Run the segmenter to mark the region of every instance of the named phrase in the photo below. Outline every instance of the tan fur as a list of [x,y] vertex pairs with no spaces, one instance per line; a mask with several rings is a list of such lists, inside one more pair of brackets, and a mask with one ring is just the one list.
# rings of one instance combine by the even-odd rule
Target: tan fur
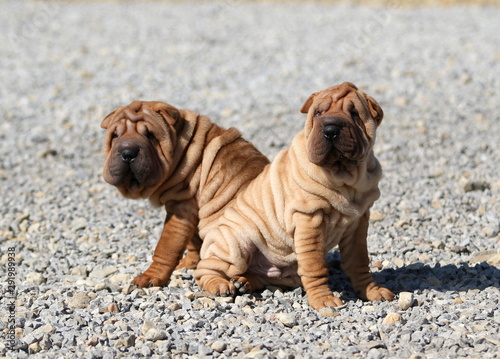
[[[198,230],[206,229],[221,215],[221,211],[248,182],[259,174],[269,161],[252,145],[241,138],[241,134],[234,128],[224,129],[214,124],[206,117],[189,110],[181,110],[162,102],[136,101],[127,106],[118,108],[102,121],[102,127],[107,129],[105,144],[106,161],[103,170],[104,179],[118,188],[122,195],[128,198],[148,198],[154,206],[164,206],[167,212],[164,227],[153,257],[153,262],[147,271],[134,279],[133,283],[141,287],[163,285],[167,282],[176,266],[194,268],[198,262],[201,243]],[[185,258],[180,260],[187,247],[188,253]]]
[[[382,119],[383,113],[377,103],[349,82],[311,95],[301,111],[308,112],[305,128],[295,136],[290,147],[280,152],[271,164],[241,192],[225,210],[216,227],[199,233],[204,239],[201,252],[201,259],[194,274],[201,287],[213,294],[230,294],[242,289],[248,291],[261,288],[268,284],[293,287],[302,285],[307,292],[309,303],[316,309],[344,304],[339,298],[334,297],[328,286],[328,271],[324,255],[335,246],[339,245],[343,267],[360,297],[367,300],[394,299],[390,291],[375,284],[370,274],[366,240],[370,207],[379,196],[378,182],[381,176],[381,168],[373,152],[376,128]],[[335,141],[326,140],[324,129],[330,123],[340,124]]]

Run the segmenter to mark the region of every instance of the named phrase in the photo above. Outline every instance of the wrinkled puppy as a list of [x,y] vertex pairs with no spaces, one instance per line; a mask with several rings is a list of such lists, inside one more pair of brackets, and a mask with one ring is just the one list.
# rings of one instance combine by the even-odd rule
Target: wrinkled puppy
[[271,164],[240,193],[219,218],[217,227],[212,226],[203,236],[204,240],[201,251],[201,258],[194,275],[201,287],[212,294],[226,295],[259,289],[269,284],[288,287],[304,286],[311,306],[318,310],[324,307],[343,305],[342,301],[333,295],[328,285],[328,272],[325,256],[334,246],[339,245],[343,267],[358,295],[365,300],[393,300],[394,293],[375,284],[369,271],[369,261],[366,241],[370,208],[379,196],[378,182],[381,177],[381,167],[373,152],[376,130],[383,118],[383,112],[375,100],[349,82],[310,95],[300,111],[308,114],[304,129],[295,136],[290,147],[280,152]]
[[[176,266],[194,268],[199,260],[200,238],[197,230],[209,227],[221,214],[222,210],[249,181],[257,176],[269,162],[253,145],[244,140],[235,128],[224,129],[214,124],[206,117],[189,110],[179,110],[167,103],[136,101],[127,106],[119,107],[102,121],[101,126],[107,130],[104,147],[106,158],[103,170],[104,180],[117,187],[124,197],[135,199],[147,197],[154,206],[164,206],[167,212],[164,227],[153,257],[153,262],[146,272],[136,277],[132,282],[140,287],[165,285]],[[187,247],[189,253],[180,261]]]

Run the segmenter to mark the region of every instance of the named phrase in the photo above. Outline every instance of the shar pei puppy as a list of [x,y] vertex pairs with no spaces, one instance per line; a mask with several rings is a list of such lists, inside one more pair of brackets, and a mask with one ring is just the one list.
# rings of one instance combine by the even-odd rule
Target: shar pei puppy
[[244,189],[224,211],[217,224],[204,234],[201,257],[194,275],[199,285],[213,295],[228,295],[260,289],[269,284],[285,287],[303,286],[311,306],[317,310],[326,307],[343,305],[342,301],[334,296],[328,285],[328,271],[325,255],[338,244],[342,259],[342,268],[350,279],[356,293],[364,300],[392,300],[394,295],[391,291],[376,284],[369,271],[369,260],[366,242],[370,208],[379,196],[378,183],[382,173],[380,165],[373,152],[376,130],[383,118],[383,111],[375,100],[349,82],[312,94],[300,110],[307,115],[304,129],[294,137],[290,147],[280,152],[270,165]]
[[[176,267],[194,268],[199,259],[200,240],[199,229],[210,227],[235,195],[260,173],[269,161],[251,144],[243,139],[239,131],[234,128],[224,129],[211,122],[208,118],[190,110],[180,110],[164,102],[152,102],[136,101],[126,106],[117,108],[103,120],[101,125],[106,131],[104,150],[106,158],[103,171],[105,181],[115,186],[124,197],[134,199],[149,199],[153,206],[164,206],[167,213],[162,233],[154,253],[150,267],[131,282],[141,287],[165,285]],[[187,248],[187,255],[181,260]]]

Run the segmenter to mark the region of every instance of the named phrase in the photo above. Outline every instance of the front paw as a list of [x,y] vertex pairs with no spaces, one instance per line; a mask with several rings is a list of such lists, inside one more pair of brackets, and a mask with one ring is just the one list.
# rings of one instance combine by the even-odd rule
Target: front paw
[[230,279],[230,282],[235,286],[236,290],[236,294],[244,294],[249,293],[253,291],[253,287],[249,280],[245,277],[241,276],[235,276]]
[[132,284],[136,285],[140,288],[149,287],[155,287],[162,286],[166,284],[168,280],[163,278],[148,274],[147,272],[144,273],[136,277],[132,280]]
[[229,296],[233,296],[237,293],[237,289],[234,283],[222,277],[216,276],[211,276],[210,278],[206,277],[203,279],[202,289],[214,296],[220,296],[224,297]]
[[308,301],[309,303],[314,309],[319,311],[321,309],[327,307],[340,307],[345,306],[343,302],[340,298],[336,297],[331,293],[330,294],[326,294],[314,296],[309,296],[308,294]]
[[374,282],[371,283],[371,284],[366,287],[365,293],[360,295],[363,299],[370,301],[380,301],[384,300],[391,301],[393,300],[395,295],[391,291],[386,288],[379,286]]

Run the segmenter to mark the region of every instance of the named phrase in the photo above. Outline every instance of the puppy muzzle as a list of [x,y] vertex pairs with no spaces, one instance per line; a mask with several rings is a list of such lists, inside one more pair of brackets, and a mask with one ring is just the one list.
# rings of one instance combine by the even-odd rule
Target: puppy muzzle
[[139,147],[124,147],[124,148],[118,151],[123,162],[130,164],[131,163],[136,159],[139,153],[140,149]]
[[322,131],[324,138],[325,138],[331,141],[334,141],[339,138],[342,128],[346,126],[346,120],[341,117],[321,117],[322,123]]

